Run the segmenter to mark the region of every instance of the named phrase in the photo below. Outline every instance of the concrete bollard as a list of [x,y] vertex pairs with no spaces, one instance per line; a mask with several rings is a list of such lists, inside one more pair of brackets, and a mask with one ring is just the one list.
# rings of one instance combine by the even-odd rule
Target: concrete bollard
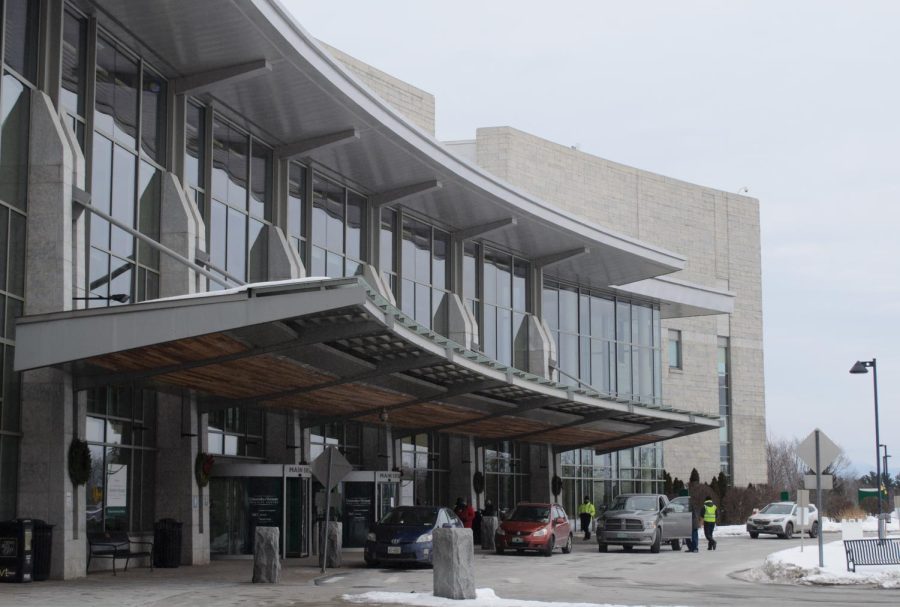
[[278,583],[281,569],[279,543],[279,529],[275,527],[255,527],[252,583]]
[[[319,566],[321,567],[325,556],[323,548],[327,543],[328,560],[326,564],[326,568],[337,568],[342,567],[342,523],[331,521],[329,524],[327,538],[320,538],[319,547]],[[324,529],[324,523],[319,527]]]
[[440,528],[433,531],[433,590],[434,596],[457,600],[470,599],[475,599],[474,544],[471,529],[459,528]]
[[495,538],[495,534],[499,524],[499,519],[495,516],[486,516],[482,518],[481,533],[481,549],[494,551],[496,547]]

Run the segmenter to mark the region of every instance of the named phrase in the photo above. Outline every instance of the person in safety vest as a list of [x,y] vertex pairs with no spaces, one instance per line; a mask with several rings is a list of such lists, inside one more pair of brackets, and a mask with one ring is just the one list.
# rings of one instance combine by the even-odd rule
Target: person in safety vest
[[717,507],[713,502],[710,496],[706,496],[703,506],[703,511],[704,533],[708,543],[708,550],[715,550],[717,546],[717,542],[713,537],[714,530],[716,525],[717,515]]
[[583,502],[579,507],[580,522],[584,533],[584,540],[590,540],[591,536],[591,531],[590,529],[592,520],[596,514],[595,505],[590,501],[590,497],[585,496]]

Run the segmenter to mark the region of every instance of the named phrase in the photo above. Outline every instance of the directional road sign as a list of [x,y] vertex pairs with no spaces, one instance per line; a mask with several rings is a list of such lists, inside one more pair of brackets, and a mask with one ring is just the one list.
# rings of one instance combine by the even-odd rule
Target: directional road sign
[[819,470],[816,469],[816,441],[815,437],[816,431],[814,431],[805,439],[800,444],[797,449],[798,454],[805,463],[815,472],[820,472],[824,470],[839,456],[841,452],[840,448],[836,445],[819,429]]
[[[311,470],[314,477],[324,485],[328,485],[328,491],[335,487],[338,483],[352,471],[353,467],[340,452],[336,447],[329,446],[311,463]],[[332,452],[330,482],[329,486],[329,452]]]

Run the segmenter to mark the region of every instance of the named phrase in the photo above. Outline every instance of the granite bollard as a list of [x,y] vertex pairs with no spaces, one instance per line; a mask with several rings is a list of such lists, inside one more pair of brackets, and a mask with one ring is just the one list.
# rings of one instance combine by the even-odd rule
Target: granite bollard
[[254,541],[252,583],[278,583],[281,569],[279,543],[279,529],[275,527],[256,527]]
[[495,539],[495,534],[499,524],[499,519],[495,516],[485,516],[482,518],[481,531],[481,546],[483,550],[495,550],[496,546]]
[[328,559],[326,565],[327,568],[338,568],[342,566],[342,523],[331,521],[329,524],[327,536],[323,541],[320,537],[319,548],[319,566],[321,567],[325,556],[322,547],[327,544]]
[[433,590],[434,596],[457,600],[470,599],[475,599],[474,543],[471,529],[461,528],[440,528],[433,531]]

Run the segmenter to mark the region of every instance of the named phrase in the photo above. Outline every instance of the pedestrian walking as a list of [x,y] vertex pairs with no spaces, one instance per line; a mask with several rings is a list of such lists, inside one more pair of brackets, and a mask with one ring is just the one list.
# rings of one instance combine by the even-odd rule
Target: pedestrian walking
[[591,540],[591,531],[590,529],[592,520],[596,514],[596,510],[594,505],[590,500],[590,498],[586,496],[579,508],[580,521],[584,534],[584,540]]
[[713,537],[717,519],[717,507],[712,500],[710,496],[706,496],[703,506],[704,510],[703,511],[704,533],[708,543],[708,550],[716,550],[717,544],[716,540]]
[[700,513],[691,500],[689,506],[689,510],[691,518],[691,537],[687,542],[687,551],[690,552],[695,553],[699,551],[699,530],[702,524],[702,518]]
[[461,497],[457,499],[454,511],[457,516],[463,524],[464,527],[471,529],[474,521],[475,515],[474,509],[469,502],[465,501],[465,503]]

